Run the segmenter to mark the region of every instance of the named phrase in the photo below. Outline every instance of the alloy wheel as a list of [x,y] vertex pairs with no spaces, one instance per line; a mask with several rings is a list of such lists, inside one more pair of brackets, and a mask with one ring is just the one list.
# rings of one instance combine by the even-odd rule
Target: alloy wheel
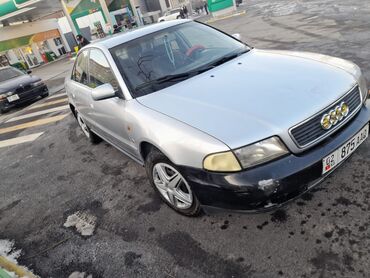
[[79,113],[77,115],[77,119],[80,126],[84,134],[89,138],[90,138],[90,134],[89,129],[84,121],[81,117]]
[[179,209],[187,209],[191,207],[193,202],[193,195],[190,187],[187,182],[179,172],[173,167],[165,163],[156,163],[153,168],[153,177],[154,183],[156,187],[160,193],[170,204]]

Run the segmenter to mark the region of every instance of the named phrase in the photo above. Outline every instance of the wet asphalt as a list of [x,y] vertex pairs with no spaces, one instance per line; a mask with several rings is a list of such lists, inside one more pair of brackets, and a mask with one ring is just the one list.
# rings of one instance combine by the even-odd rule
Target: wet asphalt
[[[188,218],[176,214],[160,201],[147,181],[144,169],[106,143],[91,146],[84,137],[73,117],[69,115],[62,121],[43,127],[34,127],[18,134],[43,131],[44,135],[32,143],[0,149],[0,239],[15,239],[16,247],[23,250],[19,261],[42,277],[67,277],[76,270],[98,277],[370,277],[369,233],[370,189],[370,141],[365,142],[345,164],[313,191],[285,207],[274,212],[258,214],[241,214],[226,212],[205,214],[197,218]],[[370,81],[370,19],[370,2],[361,0],[351,1],[340,0],[314,1],[254,1],[247,1],[243,8],[248,11],[244,15],[215,22],[211,24],[230,33],[241,33],[244,40],[257,48],[268,48],[313,51],[349,59],[361,66]],[[63,227],[68,216],[78,211],[84,211],[96,217],[96,227],[92,236],[82,237],[75,229]]]

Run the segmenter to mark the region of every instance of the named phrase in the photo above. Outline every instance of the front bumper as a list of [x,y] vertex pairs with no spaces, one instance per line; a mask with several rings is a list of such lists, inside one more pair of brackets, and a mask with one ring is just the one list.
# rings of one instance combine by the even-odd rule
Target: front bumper
[[208,206],[235,210],[260,211],[274,209],[299,196],[312,188],[334,171],[322,176],[322,159],[340,147],[364,127],[370,120],[370,101],[368,101],[367,106],[363,106],[359,113],[349,122],[337,132],[328,137],[325,141],[305,152],[299,155],[291,154],[282,158],[254,168],[235,173],[214,173],[203,170],[186,167],[182,167],[182,171],[200,202],[204,206]]
[[38,97],[47,93],[48,93],[48,89],[46,85],[44,84],[37,87],[35,87],[27,91],[18,94],[19,98],[18,100],[11,102],[10,102],[6,99],[0,101],[0,108],[4,109],[5,110],[10,109],[16,106],[32,100]]

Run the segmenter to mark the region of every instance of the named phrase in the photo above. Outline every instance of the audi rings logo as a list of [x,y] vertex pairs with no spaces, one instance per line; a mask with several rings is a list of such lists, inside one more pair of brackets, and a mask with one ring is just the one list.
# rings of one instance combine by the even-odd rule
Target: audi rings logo
[[323,115],[322,119],[321,120],[321,125],[323,129],[328,130],[333,126],[334,126],[339,122],[343,120],[349,113],[349,106],[344,102],[343,102],[327,113]]

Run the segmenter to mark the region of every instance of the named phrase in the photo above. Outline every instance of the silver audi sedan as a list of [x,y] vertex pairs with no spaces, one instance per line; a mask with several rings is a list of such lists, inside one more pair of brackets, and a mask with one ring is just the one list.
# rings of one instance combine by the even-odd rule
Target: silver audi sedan
[[204,24],[188,20],[177,20],[153,25],[95,42],[80,50],[71,75],[66,80],[66,89],[71,109],[86,136],[93,144],[103,139],[145,167],[151,184],[165,203],[178,212],[187,215],[197,215],[203,207],[214,207],[244,211],[259,211],[279,207],[315,186],[346,160],[367,139],[369,132],[370,108],[367,85],[359,67],[346,60],[313,53],[255,49],[244,43],[236,36],[231,36]]

